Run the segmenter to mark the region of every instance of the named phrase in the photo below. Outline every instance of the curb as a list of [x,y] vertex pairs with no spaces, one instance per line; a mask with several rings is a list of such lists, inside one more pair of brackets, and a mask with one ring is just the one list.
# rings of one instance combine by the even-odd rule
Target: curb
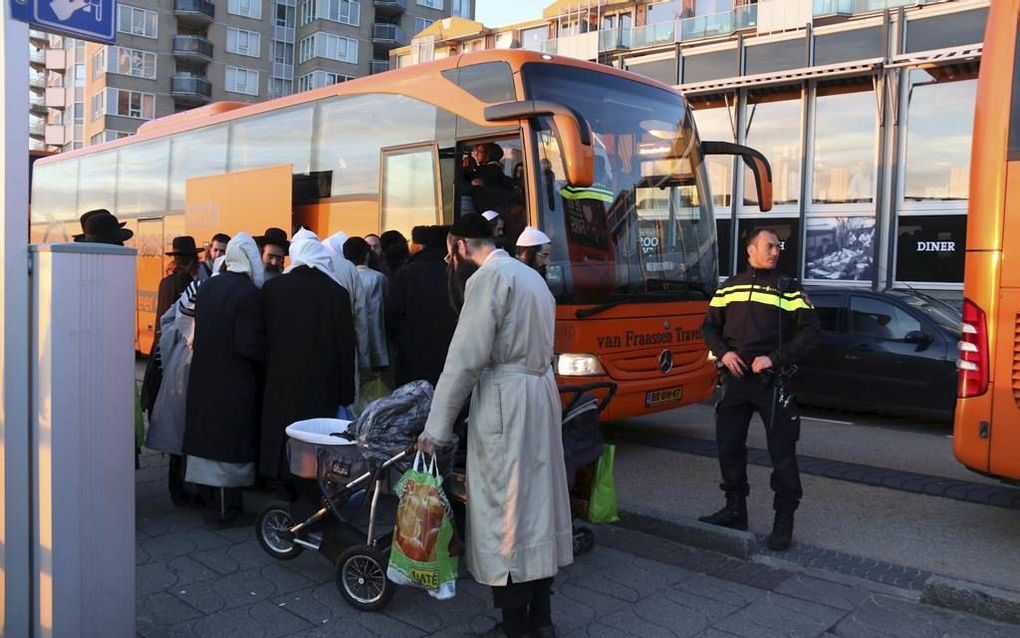
[[[766,563],[783,562],[781,558],[762,552],[755,534],[706,524],[654,508],[621,506],[617,526],[658,537],[690,547],[711,551],[746,560],[761,560]],[[1006,623],[1020,624],[1020,592],[1013,591],[937,575],[927,577],[921,588],[919,602],[946,609],[963,612]]]
[[719,527],[687,519],[665,511],[651,508],[626,508],[619,511],[620,520],[615,524],[622,527],[660,537],[691,547],[712,551],[739,558],[748,559],[757,553],[757,542],[753,533]]
[[932,576],[924,584],[921,595],[921,602],[927,604],[972,614],[999,621],[1020,624],[1020,593],[966,581],[939,576]]

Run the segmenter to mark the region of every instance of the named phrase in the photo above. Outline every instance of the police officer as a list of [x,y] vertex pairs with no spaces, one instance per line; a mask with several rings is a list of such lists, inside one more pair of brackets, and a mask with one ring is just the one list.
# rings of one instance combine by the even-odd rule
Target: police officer
[[803,494],[795,454],[800,427],[800,419],[793,398],[784,386],[784,380],[799,359],[817,343],[820,330],[816,312],[797,281],[775,272],[780,253],[780,241],[774,230],[762,228],[753,231],[747,243],[750,268],[746,272],[730,278],[719,288],[711,301],[704,324],[704,340],[720,362],[722,393],[716,408],[716,432],[723,489],[727,504],[716,513],[698,519],[703,522],[741,530],[748,528],[746,501],[749,490],[746,469],[747,454],[746,439],[751,416],[757,410],[765,424],[768,447],[773,466],[771,485],[774,492],[775,520],[768,544],[772,550],[787,550],[791,544],[795,511]]

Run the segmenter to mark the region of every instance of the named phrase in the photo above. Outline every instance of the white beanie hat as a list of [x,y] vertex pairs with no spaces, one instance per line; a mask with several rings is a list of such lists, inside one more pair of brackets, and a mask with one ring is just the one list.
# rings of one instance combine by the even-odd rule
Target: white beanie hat
[[516,246],[521,247],[528,247],[539,246],[552,243],[552,241],[545,233],[531,226],[527,226],[518,238]]

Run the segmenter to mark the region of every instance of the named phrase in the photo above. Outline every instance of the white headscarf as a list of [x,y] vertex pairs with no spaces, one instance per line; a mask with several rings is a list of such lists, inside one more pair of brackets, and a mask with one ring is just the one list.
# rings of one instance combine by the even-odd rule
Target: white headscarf
[[251,235],[245,232],[239,232],[228,242],[225,257],[228,272],[247,274],[258,289],[263,286],[265,279],[264,267],[258,247]]
[[287,269],[287,273],[300,266],[304,266],[321,271],[335,281],[337,281],[333,266],[333,261],[330,253],[313,232],[302,227],[291,239],[289,254],[291,261],[291,266]]
[[349,238],[343,231],[339,231],[321,241],[322,243],[331,254],[338,255],[343,257],[343,246]]
[[225,261],[226,257],[225,255],[221,255],[214,260],[213,264],[211,278],[221,274],[221,270],[222,266]]

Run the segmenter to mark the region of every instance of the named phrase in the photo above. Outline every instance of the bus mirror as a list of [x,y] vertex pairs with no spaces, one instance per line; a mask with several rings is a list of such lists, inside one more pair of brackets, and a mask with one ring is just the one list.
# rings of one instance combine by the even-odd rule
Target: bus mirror
[[773,206],[772,175],[770,164],[763,154],[749,147],[727,142],[705,141],[701,143],[702,155],[733,155],[740,156],[751,170],[754,176],[760,211],[769,212]]
[[585,118],[572,108],[554,102],[539,100],[526,100],[490,105],[485,108],[485,117],[487,122],[503,122],[551,116],[563,155],[567,180],[572,187],[590,187],[594,180],[594,153],[591,130]]

